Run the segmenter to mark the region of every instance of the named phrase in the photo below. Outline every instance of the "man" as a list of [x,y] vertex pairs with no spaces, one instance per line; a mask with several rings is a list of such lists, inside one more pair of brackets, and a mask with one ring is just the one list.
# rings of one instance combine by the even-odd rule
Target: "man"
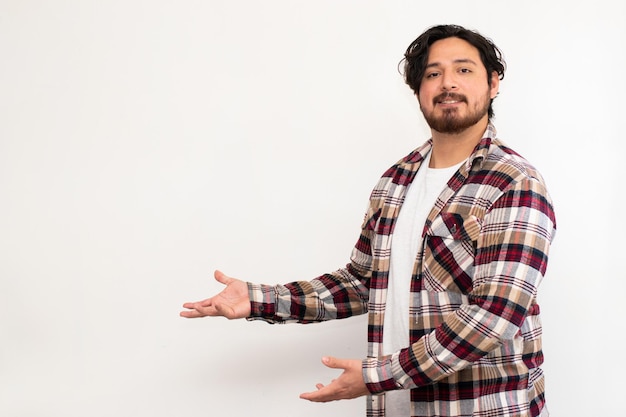
[[542,369],[541,328],[536,291],[546,271],[548,250],[557,228],[551,201],[542,177],[528,162],[496,138],[492,105],[505,69],[499,48],[478,33],[458,26],[448,25],[429,28],[408,47],[404,60],[404,78],[417,96],[422,112],[432,131],[431,139],[387,170],[371,194],[369,207],[348,266],[312,280],[272,286],[247,283],[216,272],[215,279],[227,286],[222,292],[201,302],[185,303],[182,317],[218,316],[264,320],[271,323],[324,321],[368,313],[368,357],[364,360],[323,358],[324,365],[344,372],[328,385],[317,384],[316,391],[302,394],[300,398],[320,402],[368,396],[368,416],[547,416]]

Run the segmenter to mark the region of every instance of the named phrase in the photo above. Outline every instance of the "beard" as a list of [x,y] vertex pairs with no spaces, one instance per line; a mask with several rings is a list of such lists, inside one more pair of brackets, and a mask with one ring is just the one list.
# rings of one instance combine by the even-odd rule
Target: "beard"
[[[446,134],[458,134],[464,131],[468,128],[478,123],[488,112],[490,102],[489,94],[479,102],[464,116],[459,116],[457,108],[444,109],[443,114],[439,116],[435,115],[435,111],[428,112],[421,106],[419,106],[425,119],[430,128],[438,132]],[[467,99],[464,95],[453,93],[445,93],[439,95],[432,100],[435,107],[437,103],[446,99],[453,99],[467,104]]]

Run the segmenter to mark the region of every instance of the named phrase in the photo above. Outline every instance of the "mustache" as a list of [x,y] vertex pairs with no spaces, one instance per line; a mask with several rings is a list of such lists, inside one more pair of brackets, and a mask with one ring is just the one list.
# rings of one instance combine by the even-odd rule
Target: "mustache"
[[453,100],[457,101],[466,102],[467,101],[465,96],[461,94],[451,92],[447,92],[441,94],[434,97],[433,101],[435,104],[446,100]]

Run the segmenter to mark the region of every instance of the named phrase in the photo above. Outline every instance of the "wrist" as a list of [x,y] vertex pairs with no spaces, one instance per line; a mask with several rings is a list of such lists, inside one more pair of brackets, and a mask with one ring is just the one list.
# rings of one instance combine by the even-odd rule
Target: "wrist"
[[367,358],[362,361],[362,366],[363,378],[366,386],[370,393],[374,395],[404,388],[399,384],[397,383],[393,377],[392,368],[392,361],[390,356],[382,359],[374,358]]

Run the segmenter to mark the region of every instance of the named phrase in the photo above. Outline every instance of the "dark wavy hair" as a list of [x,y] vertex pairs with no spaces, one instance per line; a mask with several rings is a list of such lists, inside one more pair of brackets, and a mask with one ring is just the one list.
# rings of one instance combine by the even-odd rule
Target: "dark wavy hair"
[[[475,47],[479,53],[483,64],[487,71],[487,82],[490,84],[493,71],[497,72],[500,80],[504,78],[504,73],[506,68],[506,64],[500,51],[493,41],[476,32],[457,25],[438,25],[428,29],[410,44],[405,53],[399,65],[403,65],[403,75],[406,82],[417,96],[425,72],[430,46],[436,41],[452,37],[456,37],[466,41]],[[492,99],[489,106],[488,115],[490,119],[495,115],[492,107],[493,99]]]

